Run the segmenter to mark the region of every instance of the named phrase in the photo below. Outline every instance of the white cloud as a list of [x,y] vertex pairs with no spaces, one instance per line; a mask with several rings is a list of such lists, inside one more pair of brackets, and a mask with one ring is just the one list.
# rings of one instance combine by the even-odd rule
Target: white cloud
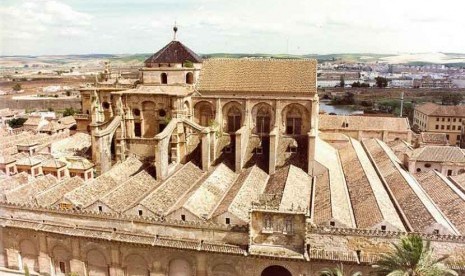
[[465,38],[462,34],[465,26],[465,17],[461,14],[465,7],[465,2],[458,0],[442,0],[440,4],[421,0],[392,0],[388,1],[370,0],[253,0],[195,0],[136,0],[130,1],[116,0],[103,2],[92,0],[76,0],[46,1],[18,0],[0,8],[1,27],[0,34],[2,53],[53,53],[57,51],[64,53],[114,53],[149,52],[161,47],[172,38],[171,27],[176,19],[180,28],[178,37],[195,51],[203,53],[214,52],[248,52],[289,53],[303,54],[309,53],[362,52],[386,53],[409,52],[465,52]]

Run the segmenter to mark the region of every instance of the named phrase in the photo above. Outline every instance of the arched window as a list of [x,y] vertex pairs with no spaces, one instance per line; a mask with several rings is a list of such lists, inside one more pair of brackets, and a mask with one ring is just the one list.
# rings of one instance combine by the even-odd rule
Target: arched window
[[268,109],[264,107],[263,107],[258,110],[256,118],[256,127],[257,133],[262,134],[269,133],[270,131],[270,113]]
[[203,126],[208,126],[213,118],[213,112],[211,107],[210,104],[205,104],[200,107],[200,113],[199,111],[200,116],[199,120],[199,124]]
[[194,82],[194,77],[192,72],[188,72],[186,75],[186,83],[189,84],[193,84]]
[[286,119],[286,134],[293,135],[300,135],[301,133],[302,119],[302,114],[296,108],[292,108],[287,114]]
[[167,84],[168,80],[167,78],[167,74],[166,73],[162,73],[161,76],[161,84]]
[[228,112],[228,128],[227,128],[229,133],[233,133],[240,129],[241,125],[241,111],[235,106],[234,106],[230,108]]

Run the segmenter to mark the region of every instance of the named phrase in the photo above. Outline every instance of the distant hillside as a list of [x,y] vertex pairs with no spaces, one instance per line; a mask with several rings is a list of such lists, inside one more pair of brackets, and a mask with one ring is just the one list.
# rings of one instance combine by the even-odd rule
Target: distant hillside
[[[208,53],[206,54],[199,54],[204,58],[263,58],[294,59],[311,58],[316,59],[320,62],[362,63],[372,63],[376,62],[394,64],[422,65],[433,64],[445,64],[456,67],[465,67],[465,54],[457,53],[435,53],[401,54],[396,55],[384,54],[360,53],[322,54],[311,54],[301,55],[279,54],[253,53]],[[109,61],[115,66],[139,66],[152,54],[148,53],[140,53],[136,54],[94,54],[72,55],[55,55],[33,56],[0,56],[0,68],[23,68],[27,67],[31,68],[56,67],[101,67],[105,61]]]

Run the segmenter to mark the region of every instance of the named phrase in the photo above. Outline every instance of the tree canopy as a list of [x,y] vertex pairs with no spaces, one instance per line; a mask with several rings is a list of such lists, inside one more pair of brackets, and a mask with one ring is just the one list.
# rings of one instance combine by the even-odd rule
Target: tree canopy
[[375,80],[376,82],[376,86],[379,88],[383,88],[387,87],[388,83],[388,79],[383,77],[376,77]]
[[375,269],[378,275],[389,276],[438,276],[459,275],[453,270],[449,269],[441,262],[448,257],[434,258],[433,250],[430,245],[429,241],[424,242],[422,238],[418,235],[410,235],[402,238],[401,239],[399,244],[393,244],[393,250],[389,253],[383,254],[381,258],[374,266]]
[[463,95],[459,93],[443,93],[441,96],[441,101],[443,105],[459,105],[463,100]]

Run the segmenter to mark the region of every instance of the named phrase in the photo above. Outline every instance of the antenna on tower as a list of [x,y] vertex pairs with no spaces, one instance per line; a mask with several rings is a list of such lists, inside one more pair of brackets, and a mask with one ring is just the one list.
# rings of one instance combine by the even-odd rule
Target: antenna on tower
[[175,21],[173,29],[174,33],[173,41],[174,40],[175,41],[176,40],[176,36],[178,29],[176,21]]

